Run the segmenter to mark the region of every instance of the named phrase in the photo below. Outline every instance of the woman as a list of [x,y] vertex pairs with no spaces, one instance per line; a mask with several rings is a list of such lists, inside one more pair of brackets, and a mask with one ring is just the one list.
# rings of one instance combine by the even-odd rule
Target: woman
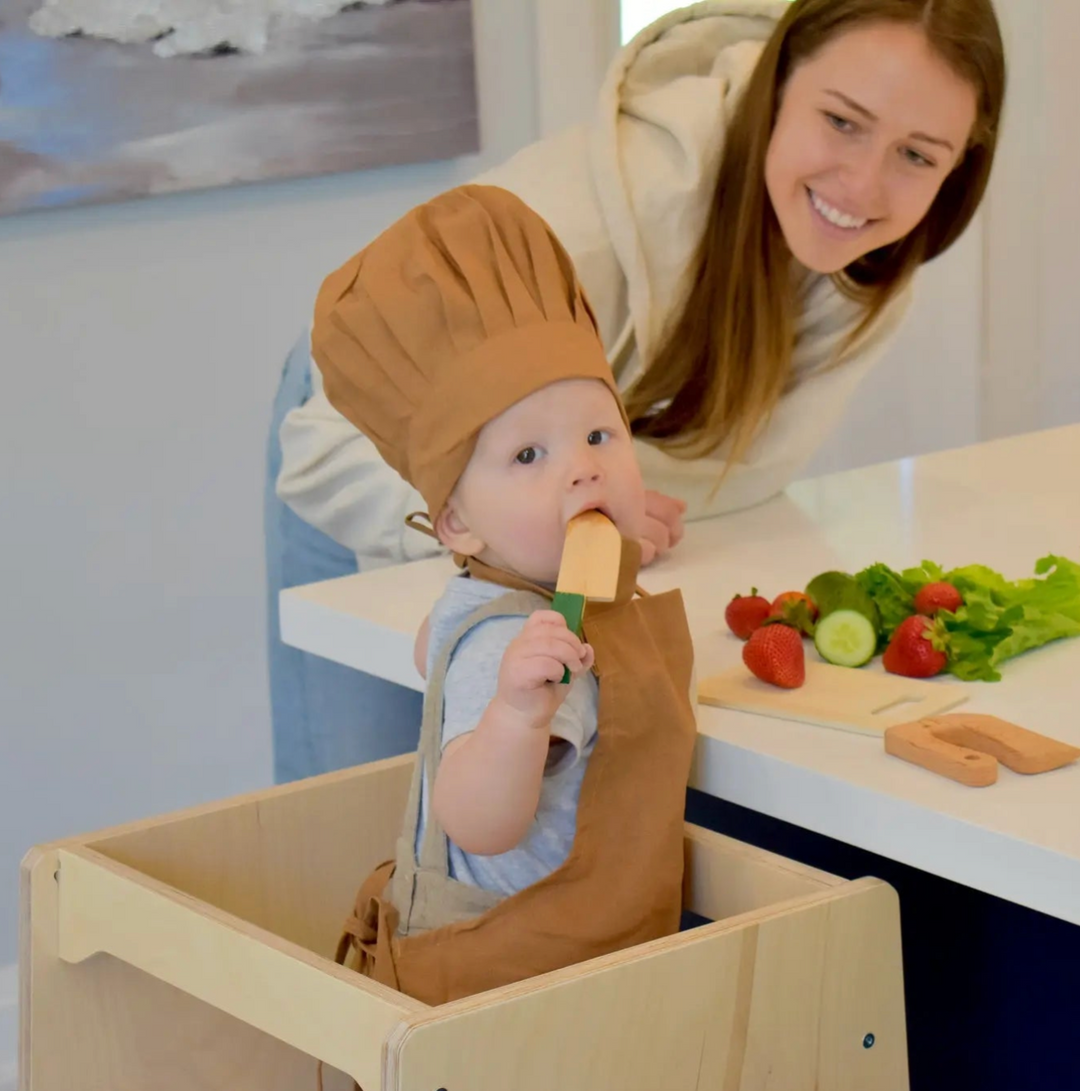
[[[758,504],[788,485],[834,428],[858,384],[891,340],[907,309],[912,279],[921,264],[941,254],[961,235],[979,206],[992,166],[1005,87],[1004,47],[990,0],[719,0],[672,12],[645,30],[618,55],[605,82],[596,121],[535,144],[476,180],[514,191],[547,220],[575,260],[629,412],[651,500],[646,554],[661,554],[681,536],[682,521]],[[267,515],[276,776],[286,780],[407,750],[415,744],[420,696],[282,646],[277,635],[276,594],[280,588],[431,554],[432,543],[404,528],[404,515],[424,505],[327,401],[304,335],[287,364],[272,424]]]

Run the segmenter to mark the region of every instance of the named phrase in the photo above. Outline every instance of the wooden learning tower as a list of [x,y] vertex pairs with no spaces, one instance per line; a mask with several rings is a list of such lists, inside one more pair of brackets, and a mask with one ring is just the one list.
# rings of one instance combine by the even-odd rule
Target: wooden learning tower
[[687,824],[685,905],[713,923],[573,967],[438,1007],[428,1007],[335,964],[332,953],[361,878],[393,853],[415,758],[408,755],[33,849],[22,868],[20,1089],[28,1091],[315,1091],[317,1059],[322,1059],[327,1090],[358,1085],[370,1091],[908,1091],[898,901],[892,888],[876,879],[844,880]]

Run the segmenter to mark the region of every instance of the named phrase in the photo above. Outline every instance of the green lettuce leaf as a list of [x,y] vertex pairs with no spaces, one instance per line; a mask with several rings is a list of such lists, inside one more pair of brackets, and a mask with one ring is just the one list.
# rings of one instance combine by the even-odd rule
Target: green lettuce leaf
[[920,567],[905,569],[902,573],[902,577],[906,585],[913,588],[913,593],[927,583],[940,581],[944,579],[944,570],[938,565],[931,561],[924,560]]
[[914,612],[913,597],[919,585],[912,585],[901,575],[882,563],[876,563],[856,574],[855,578],[860,587],[871,597],[878,609],[881,620],[881,632],[879,636],[879,650],[885,646],[900,623]]
[[1036,561],[1035,577],[1012,581],[984,565],[969,565],[946,572],[931,560],[898,573],[879,563],[870,566],[855,577],[879,607],[883,624],[883,645],[898,625],[914,612],[913,597],[923,584],[942,580],[956,586],[965,602],[954,614],[942,611],[939,615],[945,648],[949,656],[949,671],[963,680],[997,681],[1001,677],[998,667],[1009,659],[1056,640],[1080,635],[1080,565],[1066,558],[1051,554]]
[[1080,621],[1063,614],[1057,614],[1030,609],[1024,609],[1022,618],[1010,625],[1011,632],[995,645],[991,657],[991,665],[995,666],[1013,657],[1058,639],[1080,635]]

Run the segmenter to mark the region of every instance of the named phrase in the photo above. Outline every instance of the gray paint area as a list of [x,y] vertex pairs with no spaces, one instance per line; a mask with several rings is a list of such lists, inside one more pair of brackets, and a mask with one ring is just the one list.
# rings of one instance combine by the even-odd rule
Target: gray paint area
[[[167,57],[156,55],[154,46],[169,39],[119,42],[86,34],[53,38],[32,31],[29,19],[42,8],[38,0],[6,0],[0,16],[0,214],[45,207],[116,200],[189,189],[450,158],[478,150],[478,130],[470,0],[408,0],[376,6],[355,6],[315,19],[281,11],[271,20],[262,52],[217,51]],[[340,6],[335,0],[247,0],[265,16],[269,5]],[[125,23],[110,27],[123,37]]]

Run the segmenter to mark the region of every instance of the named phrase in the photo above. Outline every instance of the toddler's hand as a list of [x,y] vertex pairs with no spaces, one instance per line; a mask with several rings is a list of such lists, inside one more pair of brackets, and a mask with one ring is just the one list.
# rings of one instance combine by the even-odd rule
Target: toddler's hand
[[570,631],[562,615],[553,610],[540,610],[530,616],[519,634],[508,646],[503,656],[498,679],[497,700],[522,717],[530,728],[546,728],[566,696],[570,686],[560,684],[566,667],[573,678],[590,669],[594,661],[593,649]]

